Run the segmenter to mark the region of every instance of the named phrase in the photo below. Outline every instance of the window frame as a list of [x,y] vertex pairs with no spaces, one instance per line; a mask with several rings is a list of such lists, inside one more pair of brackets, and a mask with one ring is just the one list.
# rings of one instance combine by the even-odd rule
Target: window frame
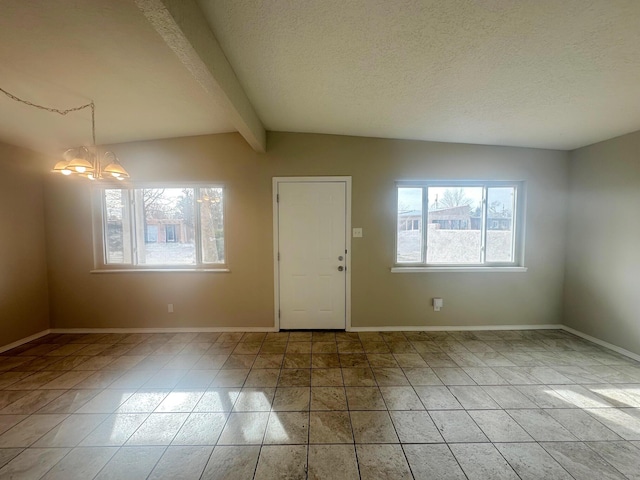
[[[394,273],[425,272],[429,271],[456,272],[472,272],[489,271],[522,272],[527,270],[524,263],[525,216],[526,212],[526,185],[524,181],[488,180],[404,180],[395,182],[395,200],[394,261],[391,270]],[[482,210],[481,250],[481,263],[470,264],[432,263],[427,263],[428,229],[428,209],[429,203],[428,192],[429,187],[450,187],[454,188],[469,187],[483,187]],[[515,205],[513,219],[512,239],[513,245],[513,262],[490,262],[484,261],[486,252],[486,239],[489,228],[488,207],[488,188],[510,187],[515,189]],[[398,262],[398,200],[400,188],[417,188],[422,189],[422,237],[421,261],[417,262]]]
[[[142,272],[230,272],[228,265],[228,244],[226,240],[228,224],[227,210],[228,192],[225,185],[217,182],[164,182],[116,184],[112,182],[97,182],[92,187],[93,236],[94,244],[94,268],[90,273]],[[177,188],[194,188],[194,241],[196,264],[137,264],[136,239],[135,233],[130,234],[131,263],[107,263],[107,243],[105,237],[107,219],[105,215],[106,208],[104,190],[113,189],[120,189],[128,192],[128,210],[125,216],[133,233],[138,230],[138,220],[135,210],[135,191],[145,189],[175,189]],[[200,188],[217,188],[222,189],[223,206],[222,207],[224,240],[224,263],[217,263],[203,262],[201,218],[200,203],[196,201]],[[145,228],[142,241],[146,241],[146,230]]]

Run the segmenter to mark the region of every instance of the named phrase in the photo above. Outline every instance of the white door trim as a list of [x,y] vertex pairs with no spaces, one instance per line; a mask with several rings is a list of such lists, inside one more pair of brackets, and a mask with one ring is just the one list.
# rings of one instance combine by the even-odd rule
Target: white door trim
[[272,177],[273,230],[274,292],[274,323],[276,332],[280,330],[280,320],[279,315],[280,307],[278,247],[279,243],[278,202],[277,200],[278,183],[294,183],[305,182],[312,183],[335,182],[344,182],[346,187],[345,245],[347,250],[346,261],[345,309],[346,331],[351,331],[351,257],[352,253],[351,246],[351,200],[352,176],[318,176],[316,177]]

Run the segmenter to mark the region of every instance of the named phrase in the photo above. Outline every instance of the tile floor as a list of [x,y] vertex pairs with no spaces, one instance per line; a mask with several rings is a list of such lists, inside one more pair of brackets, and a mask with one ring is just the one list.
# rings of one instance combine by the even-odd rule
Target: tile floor
[[279,333],[104,334],[50,335],[0,355],[0,479],[9,479],[337,479],[605,479],[640,478],[640,363],[559,331],[525,331],[352,333],[314,332]]

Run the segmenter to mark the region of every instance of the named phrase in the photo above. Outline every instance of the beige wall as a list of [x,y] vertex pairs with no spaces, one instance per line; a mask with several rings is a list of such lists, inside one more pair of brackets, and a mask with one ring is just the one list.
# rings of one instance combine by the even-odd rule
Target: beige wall
[[0,143],[0,247],[0,347],[49,328],[46,255],[45,251],[42,160],[30,151]]
[[570,170],[571,174],[569,228],[567,247],[565,298],[565,323],[573,328],[631,351],[640,355],[640,131],[571,152]]
[[[237,133],[117,145],[113,147],[137,181],[222,181],[227,187],[227,253],[231,274],[147,273],[89,274],[93,264],[91,214],[88,183],[57,177],[49,180],[46,199],[52,323],[54,327],[160,327],[273,326],[273,283],[271,182],[273,176],[348,175],[353,177],[353,226],[364,228],[364,238],[352,240],[352,322],[354,326],[380,326],[557,324],[561,321],[568,154],[556,151],[305,134],[269,133],[267,154],[255,154]],[[493,179],[526,180],[528,192],[526,255],[527,273],[507,274],[485,273],[446,273],[392,274],[395,229],[394,180],[415,178],[432,179]],[[429,303],[432,296],[443,296],[446,308],[435,314]],[[166,303],[174,303],[175,313],[167,314]]]

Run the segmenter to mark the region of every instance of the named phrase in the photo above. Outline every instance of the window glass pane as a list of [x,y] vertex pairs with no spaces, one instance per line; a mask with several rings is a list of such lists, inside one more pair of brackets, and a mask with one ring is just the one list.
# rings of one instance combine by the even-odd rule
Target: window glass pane
[[445,187],[428,187],[428,214],[427,237],[427,264],[479,264],[481,260],[482,222],[482,187],[461,187],[457,186]]
[[166,239],[167,243],[171,243],[176,242],[176,225],[167,225],[166,228]]
[[146,231],[146,243],[157,243],[158,241],[158,226],[156,225],[148,225]]
[[119,189],[104,189],[104,204],[105,210],[104,214],[105,248],[106,259],[105,260],[107,264],[131,264],[131,238],[128,203],[128,191]]
[[225,263],[224,227],[223,218],[224,211],[223,194],[223,188],[200,188],[198,202],[200,210],[201,229],[202,261],[205,263]]
[[413,263],[422,262],[423,240],[422,230],[423,188],[398,188],[397,222],[397,252],[396,263]]
[[138,230],[138,263],[142,265],[191,265],[196,263],[195,238],[195,211],[194,188],[155,188],[136,190],[138,200],[142,206],[142,211],[138,213],[142,221],[142,231]]
[[515,187],[488,187],[487,204],[487,209],[486,262],[514,262],[514,253],[513,216],[515,209]]

